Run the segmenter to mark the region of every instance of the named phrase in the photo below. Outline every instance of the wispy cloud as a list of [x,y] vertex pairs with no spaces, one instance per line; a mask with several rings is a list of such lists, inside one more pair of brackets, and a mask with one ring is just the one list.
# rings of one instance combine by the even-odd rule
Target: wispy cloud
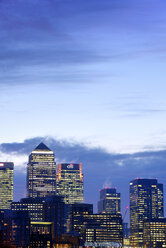
[[[163,11],[165,3],[160,1],[160,5],[157,0],[135,1],[128,0],[124,1],[101,1],[97,0],[85,1],[81,0],[77,1],[72,0],[68,1],[41,1],[37,0],[23,1],[10,1],[0,0],[0,37],[1,41],[0,58],[0,83],[23,83],[41,81],[48,82],[64,82],[62,76],[58,78],[57,74],[61,72],[57,69],[62,67],[64,74],[72,70],[72,75],[77,74],[77,82],[81,82],[82,75],[86,72],[91,75],[90,71],[99,63],[109,64],[115,61],[123,61],[137,56],[144,56],[146,52],[153,54],[166,54],[165,41],[166,37],[164,35],[166,23],[165,13]],[[85,63],[91,68],[88,73],[84,67]],[[70,76],[68,81],[72,82]],[[104,75],[101,70],[100,74]]]

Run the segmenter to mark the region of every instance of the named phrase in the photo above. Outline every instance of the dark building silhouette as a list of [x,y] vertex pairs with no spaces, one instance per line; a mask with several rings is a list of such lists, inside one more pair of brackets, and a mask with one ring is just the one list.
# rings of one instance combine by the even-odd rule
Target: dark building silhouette
[[14,247],[21,248],[27,247],[29,246],[30,236],[30,222],[29,215],[27,211],[17,211],[13,212],[10,210],[1,210],[0,213],[1,228],[1,232],[0,247],[11,247],[16,248]]
[[98,213],[102,213],[119,214],[120,212],[120,193],[118,193],[116,192],[116,188],[105,188],[100,190],[100,199],[98,203]]
[[50,235],[43,234],[37,233],[33,233],[32,235],[31,233],[30,240],[30,244],[29,248],[52,248],[53,246],[53,242],[51,237],[50,236]]
[[59,196],[49,196],[45,198],[45,202],[44,217],[44,221],[49,222],[53,222],[53,237],[61,237],[65,230],[65,203],[64,205],[63,197]]
[[131,246],[138,247],[143,247],[143,226],[145,219],[162,218],[163,216],[163,191],[162,184],[158,184],[157,179],[136,179],[130,182],[130,242]]
[[27,166],[27,187],[28,197],[33,197],[31,198],[40,197],[44,197],[50,195],[55,195],[56,189],[56,165],[53,151],[50,150],[45,144],[41,143],[32,151],[32,152],[29,157],[29,162]]
[[28,247],[30,242],[30,220],[29,215],[27,211],[17,211],[12,213],[12,245],[14,245],[18,248],[24,248]]
[[19,201],[21,202],[13,202],[11,205],[11,209],[13,212],[18,211],[28,211],[30,220],[33,221],[43,221],[44,217],[44,212],[45,204],[45,198],[43,197],[38,197],[34,198],[23,198]]
[[53,237],[60,236],[64,233],[65,229],[65,204],[63,200],[63,197],[54,195],[54,196],[39,197],[33,198],[24,198],[19,202],[14,202],[11,204],[11,208],[13,213],[18,212],[28,212],[31,223],[31,229],[33,226],[33,233],[36,225],[37,226],[42,228],[41,224],[42,225],[45,225],[45,229],[51,225],[52,227],[52,233]]
[[1,226],[1,236],[3,245],[7,247],[11,247],[12,243],[12,211],[7,209],[8,210],[0,210]]

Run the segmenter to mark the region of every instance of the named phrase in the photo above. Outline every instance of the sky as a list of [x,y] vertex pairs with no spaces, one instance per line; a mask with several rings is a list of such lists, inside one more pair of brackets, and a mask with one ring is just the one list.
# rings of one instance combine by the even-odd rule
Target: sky
[[[122,180],[112,170],[122,169],[120,177],[125,177],[126,193],[128,188],[128,182],[135,176],[153,177],[157,174],[154,164],[159,168],[164,170],[164,162],[161,153],[165,153],[166,135],[166,99],[165,95],[166,89],[166,74],[165,70],[166,50],[166,17],[165,13],[166,5],[165,0],[48,0],[0,0],[0,116],[1,121],[0,144],[27,144],[26,140],[32,141],[30,149],[23,152],[19,149],[14,152],[0,150],[1,160],[14,160],[19,175],[24,172],[28,154],[37,144],[33,141],[39,137],[47,142],[53,141],[67,144],[67,148],[72,145],[84,147],[89,151],[96,151],[93,160],[88,161],[88,155],[85,159],[79,152],[76,157],[94,168],[98,164],[95,175],[103,169],[103,176],[98,184],[93,179],[95,189],[102,186],[107,180],[116,185],[121,184]],[[127,160],[133,172],[130,176],[126,173],[123,161],[118,159],[119,166],[111,160],[113,155],[118,156],[128,156]],[[100,167],[97,158],[100,150],[109,156],[110,174],[108,180],[104,161],[100,160]],[[142,165],[142,159],[130,159],[130,157],[140,153],[149,155],[144,157]],[[93,196],[93,192],[86,196],[88,202]],[[75,161],[75,157],[66,157],[64,153],[64,160],[70,159]],[[135,168],[135,161],[139,162],[141,169]],[[151,171],[147,170],[146,164],[151,165]],[[165,178],[158,172],[164,182]],[[62,153],[59,160],[63,160]],[[156,154],[160,157],[157,161]]]

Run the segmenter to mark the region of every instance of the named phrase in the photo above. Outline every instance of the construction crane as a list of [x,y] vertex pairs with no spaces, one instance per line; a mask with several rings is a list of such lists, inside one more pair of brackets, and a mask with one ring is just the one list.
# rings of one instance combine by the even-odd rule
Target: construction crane
[[129,208],[129,206],[126,206],[125,213],[124,212],[123,223],[124,221]]

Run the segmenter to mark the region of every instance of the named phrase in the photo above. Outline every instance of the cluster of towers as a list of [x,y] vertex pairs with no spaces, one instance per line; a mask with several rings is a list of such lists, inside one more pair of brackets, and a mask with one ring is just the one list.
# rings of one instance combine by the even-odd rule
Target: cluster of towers
[[64,198],[64,202],[71,204],[77,202],[83,202],[83,183],[82,164],[77,164],[63,163],[58,165],[58,171],[56,175],[56,166],[54,154],[45,144],[41,143],[32,151],[29,157],[29,162],[27,168],[27,191],[28,197],[33,197],[31,198],[49,196],[57,194],[58,195],[62,195]]
[[[12,240],[13,247],[55,247],[64,240],[69,240],[69,243],[76,242],[78,246],[96,246],[125,247],[139,247],[143,248],[152,247],[157,248],[162,247],[166,247],[166,220],[164,217],[163,192],[163,184],[158,183],[157,179],[136,179],[130,182],[130,234],[125,232],[121,212],[120,193],[117,193],[116,188],[105,188],[100,191],[100,198],[98,204],[98,214],[93,214],[93,205],[84,203],[83,191],[83,177],[81,164],[67,163],[61,163],[56,166],[54,154],[45,144],[41,143],[30,153],[27,169],[27,197],[22,199],[18,202],[13,202],[13,163],[0,163],[0,235],[3,229],[3,238],[7,243]],[[78,238],[77,242],[72,238]]]
[[166,247],[166,220],[164,217],[164,212],[163,189],[163,184],[158,183],[157,179],[142,179],[138,178],[130,182],[130,243],[131,247]]
[[[122,217],[120,213],[120,195],[116,194],[115,190],[109,192],[112,200],[108,199],[108,193],[103,189],[100,193],[99,209],[98,214],[93,214],[93,205],[84,203],[84,197],[82,165],[73,163],[61,163],[56,166],[54,154],[45,144],[40,143],[30,154],[27,166],[27,197],[22,199],[18,202],[13,202],[13,163],[1,163],[0,172],[3,179],[0,183],[0,198],[3,198],[3,202],[0,207],[0,239],[2,231],[3,241],[4,245],[12,245],[12,247],[28,247],[32,248],[41,247],[56,247],[59,243],[63,247],[65,241],[70,248],[71,244],[75,246],[88,246],[109,244],[109,246],[121,247],[123,242],[123,232]],[[112,207],[108,212],[110,203]],[[0,248],[1,246],[1,238],[0,240]],[[118,199],[115,200],[116,195]],[[45,241],[45,246],[43,245]]]

